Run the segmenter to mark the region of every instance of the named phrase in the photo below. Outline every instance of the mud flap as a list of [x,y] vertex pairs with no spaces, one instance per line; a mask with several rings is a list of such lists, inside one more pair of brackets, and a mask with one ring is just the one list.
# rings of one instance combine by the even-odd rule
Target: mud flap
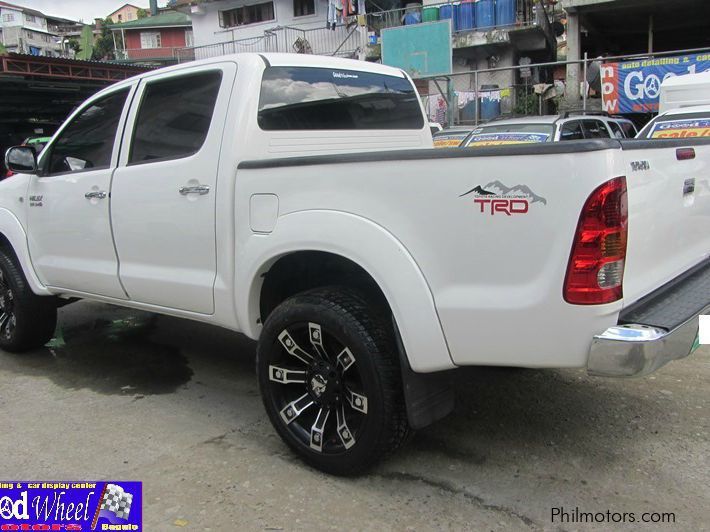
[[393,323],[399,355],[408,420],[411,427],[416,430],[423,428],[445,417],[452,412],[455,404],[454,382],[453,377],[455,369],[431,373],[416,373],[411,368],[396,324],[393,318]]

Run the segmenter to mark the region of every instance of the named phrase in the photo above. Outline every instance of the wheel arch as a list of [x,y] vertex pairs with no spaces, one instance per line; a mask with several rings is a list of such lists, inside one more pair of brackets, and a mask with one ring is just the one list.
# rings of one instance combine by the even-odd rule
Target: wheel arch
[[32,265],[30,257],[27,236],[20,222],[13,213],[6,209],[0,207],[0,248],[10,251],[15,257],[33,293],[37,295],[52,295],[42,283],[38,277]]
[[[345,283],[328,274],[318,286],[329,284],[344,284],[358,288],[364,287],[374,297],[382,299],[392,313],[411,369],[422,373],[446,370],[454,367],[448,350],[431,291],[420,269],[407,249],[388,231],[371,221],[352,214],[336,211],[300,211],[280,217],[273,233],[268,235],[255,235],[246,242],[237,258],[237,264],[248,264],[252,266],[246,275],[237,275],[244,285],[237,284],[237,294],[246,294],[237,301],[237,314],[242,330],[251,338],[258,338],[263,318],[283,299],[273,294],[289,295],[293,288],[284,291],[273,288],[292,264],[316,279],[324,266],[333,265],[336,273],[345,272],[351,274]],[[306,289],[317,287],[306,282]],[[317,233],[317,239],[308,236]]]

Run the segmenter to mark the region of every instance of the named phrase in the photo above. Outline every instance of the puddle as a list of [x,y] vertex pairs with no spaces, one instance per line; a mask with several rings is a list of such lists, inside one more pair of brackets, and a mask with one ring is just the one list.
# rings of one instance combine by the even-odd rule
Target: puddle
[[134,310],[110,308],[109,312],[100,307],[90,306],[77,317],[73,311],[71,316],[61,315],[55,336],[43,349],[20,355],[11,355],[15,360],[11,367],[21,372],[49,378],[60,386],[71,389],[87,388],[103,394],[117,394],[138,396],[170,393],[189,381],[193,374],[186,357],[176,347],[155,342],[152,338],[158,316]]

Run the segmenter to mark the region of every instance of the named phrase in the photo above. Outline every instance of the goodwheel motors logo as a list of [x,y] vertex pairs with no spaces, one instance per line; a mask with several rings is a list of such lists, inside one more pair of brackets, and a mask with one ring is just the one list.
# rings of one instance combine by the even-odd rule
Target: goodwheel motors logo
[[142,530],[142,482],[116,481],[102,481],[60,482],[38,481],[30,482],[0,481],[0,531],[64,531],[123,530],[138,531]]
[[547,200],[533,192],[527,185],[516,185],[512,187],[508,187],[499,181],[494,181],[483,186],[479,185],[459,196],[473,199],[473,203],[479,207],[478,212],[482,214],[511,216],[528,214],[532,204],[547,205]]

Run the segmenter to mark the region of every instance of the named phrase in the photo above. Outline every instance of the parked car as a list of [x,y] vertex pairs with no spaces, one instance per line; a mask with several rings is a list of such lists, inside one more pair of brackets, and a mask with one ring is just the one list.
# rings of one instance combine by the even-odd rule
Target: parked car
[[[43,345],[54,333],[59,301],[81,298],[181,317],[231,329],[257,340],[257,377],[265,409],[277,433],[304,461],[325,472],[355,475],[401,445],[413,429],[420,429],[451,412],[454,402],[452,369],[483,365],[543,368],[585,368],[593,375],[624,377],[644,375],[693,351],[700,314],[710,310],[710,233],[702,222],[710,216],[710,139],[645,143],[599,139],[475,150],[432,150],[428,124],[412,80],[398,68],[313,54],[243,54],[209,59],[152,71],[113,84],[79,106],[38,157],[29,147],[11,147],[5,159],[18,176],[0,183],[0,348],[18,353]],[[675,159],[678,145],[697,154],[693,161]],[[556,123],[547,123],[549,136],[555,135]]]
[[632,138],[637,134],[634,124],[628,119],[604,116],[563,114],[512,118],[496,120],[483,124],[473,130],[469,136],[460,146],[465,147],[476,147],[517,144],[551,142],[600,138]]
[[464,126],[462,127],[455,127],[444,129],[441,131],[433,134],[433,143],[435,148],[448,148],[459,147],[461,144],[468,136],[474,128],[474,126]]
[[710,105],[699,106],[680,108],[675,108],[658,115],[644,126],[637,136],[637,138],[710,138]]
[[29,137],[23,141],[23,145],[31,146],[34,147],[37,154],[41,153],[44,148],[51,138],[51,136],[44,136],[42,137]]

